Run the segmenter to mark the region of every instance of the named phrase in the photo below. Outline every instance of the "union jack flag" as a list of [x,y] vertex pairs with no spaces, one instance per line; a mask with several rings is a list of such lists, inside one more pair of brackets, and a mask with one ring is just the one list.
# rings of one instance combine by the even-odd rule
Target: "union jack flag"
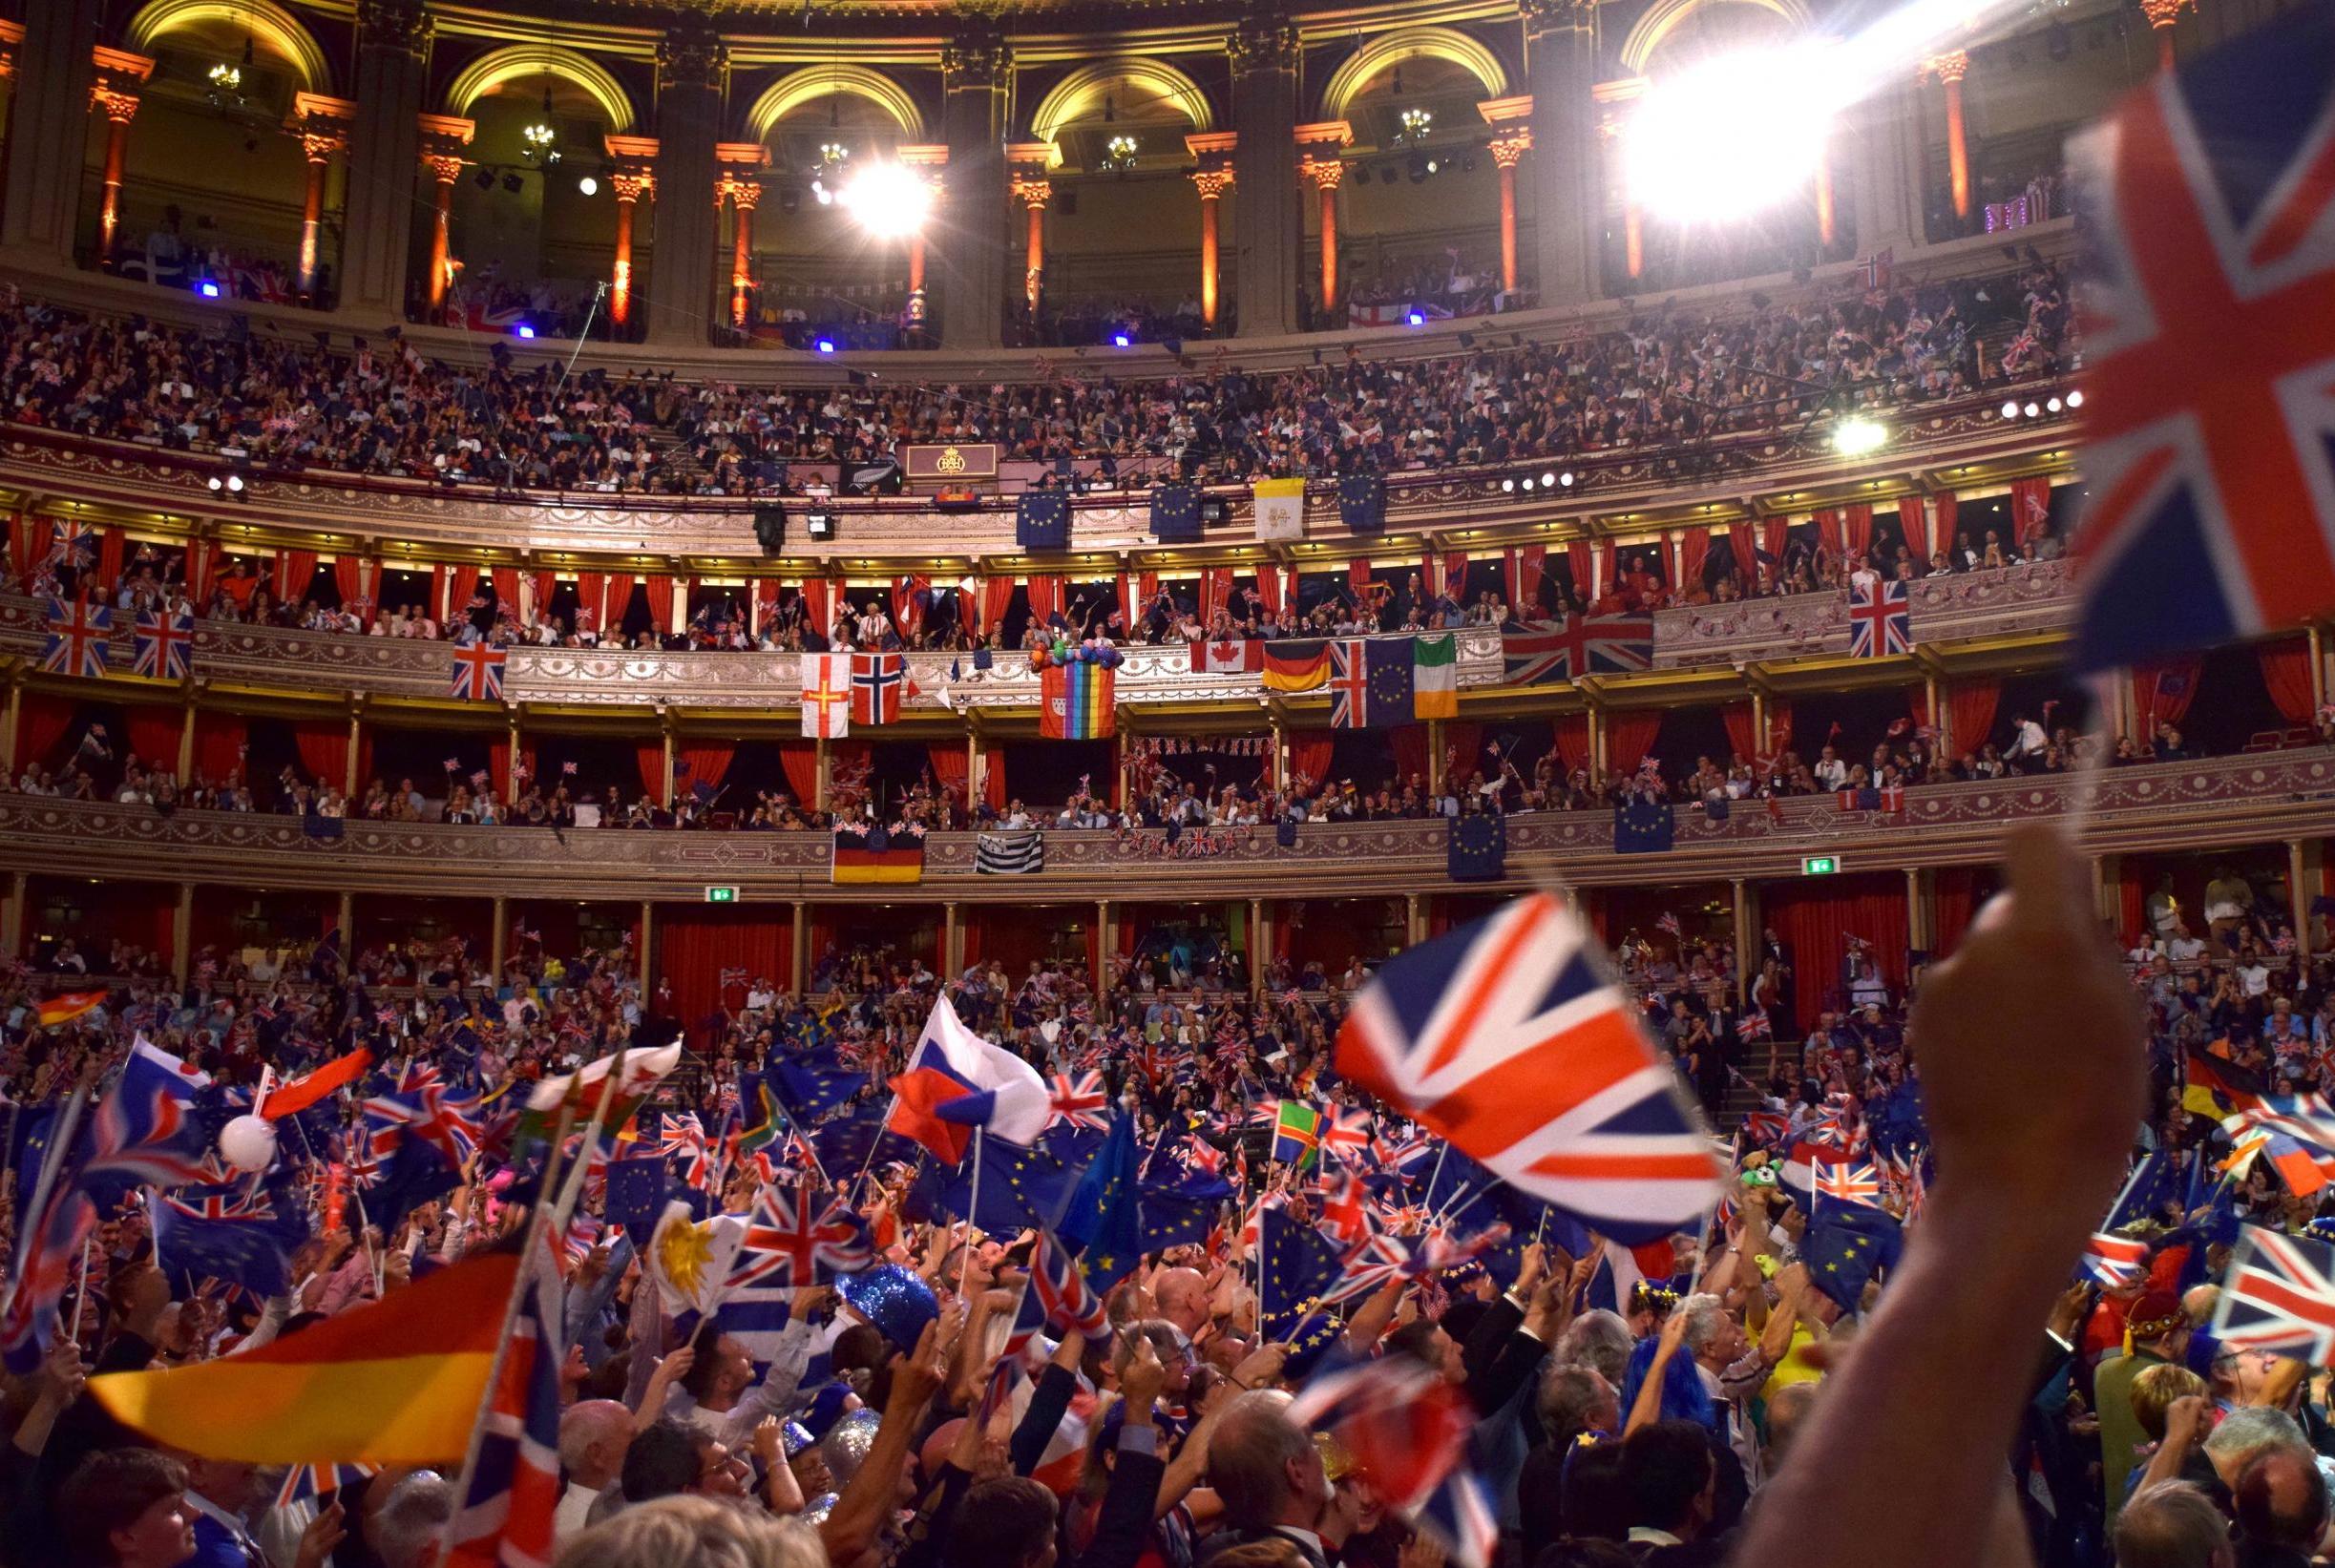
[[1905,583],[1895,579],[1881,583],[1862,580],[1851,583],[1849,607],[1851,628],[1850,656],[1860,658],[1874,658],[1911,653],[1909,593]]
[[1828,1162],[1812,1166],[1812,1186],[1816,1198],[1877,1208],[1881,1206],[1881,1183],[1878,1171],[1872,1163],[1851,1164],[1843,1162]]
[[165,615],[152,610],[139,613],[135,621],[132,668],[135,674],[163,679],[181,679],[191,671],[195,617],[185,613]]
[[1103,1301],[1090,1290],[1079,1263],[1051,1233],[1041,1232],[1033,1250],[1029,1286],[1042,1309],[1045,1322],[1065,1332],[1074,1329],[1091,1338],[1102,1333],[1109,1324]]
[[96,563],[98,541],[98,532],[85,521],[59,519],[52,523],[53,543],[46,564],[53,566],[65,566],[83,571]]
[[2239,638],[2304,619],[2335,604],[2335,404],[2328,391],[2335,352],[2335,232],[2326,221],[2330,190],[2321,178],[2335,134],[2335,15],[2305,6],[2179,72],[2159,73],[2072,149],[2098,240],[2081,296],[2088,377],[2084,419],[2090,497],[2074,552],[2084,596],[2073,662],[2086,671]]
[[1780,1141],[1789,1132],[1789,1118],[1785,1113],[1772,1110],[1760,1110],[1748,1113],[1742,1124],[1742,1129],[1747,1140],[1758,1145],[1767,1145]]
[[1609,1236],[1645,1241],[1699,1221],[1716,1201],[1724,1175],[1698,1114],[1601,970],[1601,957],[1579,917],[1551,896],[1529,896],[1392,959],[1358,995],[1338,1035],[1337,1069],[1525,1192],[1558,1205]]
[[2147,1256],[2147,1242],[2098,1231],[2093,1235],[2085,1249],[2080,1265],[2086,1275],[2106,1287],[2118,1286],[2137,1278]]
[[1773,1021],[1763,1007],[1751,1007],[1738,1017],[1736,1032],[1739,1040],[1769,1039],[1774,1037]]
[[1675,937],[1682,935],[1682,926],[1676,912],[1665,912],[1656,919],[1656,930]]
[[2214,1337],[2225,1348],[2277,1351],[2321,1366],[2335,1349],[2335,1245],[2249,1225],[2244,1228],[2222,1283],[2212,1327]]
[[822,1204],[806,1184],[788,1191],[766,1185],[759,1191],[726,1284],[731,1287],[786,1283],[798,1287],[825,1282],[866,1266],[873,1261],[873,1245],[858,1216],[840,1199]]
[[1372,1117],[1367,1110],[1357,1108],[1333,1108],[1319,1129],[1319,1147],[1324,1155],[1351,1161],[1362,1155],[1370,1146],[1373,1124]]
[[1090,1070],[1074,1077],[1068,1074],[1054,1074],[1048,1080],[1051,1109],[1047,1125],[1065,1124],[1107,1133],[1109,1100],[1101,1072]]
[[711,1189],[715,1154],[700,1119],[693,1112],[666,1118],[659,1147],[659,1154],[681,1156],[680,1175],[685,1184],[701,1192]]
[[453,700],[498,700],[502,697],[507,651],[481,641],[456,648],[452,655],[450,690]]
[[1331,1433],[1389,1505],[1406,1512],[1418,1508],[1462,1461],[1476,1414],[1462,1389],[1414,1358],[1390,1357],[1362,1362],[1316,1376],[1298,1392],[1285,1413],[1301,1428],[1317,1428]]
[[1371,1210],[1358,1174],[1348,1168],[1326,1180],[1315,1228],[1344,1245],[1352,1245],[1366,1240],[1373,1230]]
[[1571,679],[1589,673],[1648,670],[1652,662],[1653,619],[1648,615],[1581,616],[1575,612],[1559,620],[1524,620],[1501,636],[1506,684],[1533,684]]
[[295,1465],[289,1469],[276,1497],[274,1506],[281,1508],[310,1498],[326,1495],[378,1473],[378,1466],[363,1463],[320,1463]]
[[449,1165],[460,1168],[476,1149],[483,1128],[474,1116],[475,1098],[455,1096],[431,1074],[410,1077],[399,1092],[368,1098],[363,1107],[371,1155],[378,1162],[390,1159],[405,1139],[414,1139],[432,1147]]
[[1357,639],[1336,639],[1329,644],[1331,670],[1328,688],[1331,694],[1330,724],[1334,728],[1365,727],[1367,711],[1368,678],[1364,641]]
[[39,667],[44,671],[91,678],[103,678],[108,666],[112,615],[111,608],[77,598],[70,602],[53,596],[49,601],[47,632]]
[[485,1415],[475,1434],[461,1505],[448,1528],[445,1568],[543,1568],[555,1555],[555,1516],[561,1490],[558,1441],[561,1402],[558,1286],[545,1268],[525,1267],[518,1287],[521,1293]]

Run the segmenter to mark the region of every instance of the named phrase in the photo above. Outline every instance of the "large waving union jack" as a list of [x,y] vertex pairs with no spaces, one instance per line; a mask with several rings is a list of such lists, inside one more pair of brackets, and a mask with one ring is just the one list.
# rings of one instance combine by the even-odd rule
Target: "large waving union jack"
[[558,1441],[561,1411],[561,1306],[557,1281],[542,1269],[529,1268],[518,1285],[521,1295],[508,1333],[488,1406],[473,1441],[461,1507],[448,1526],[447,1568],[543,1568],[554,1557],[556,1513],[561,1491]]
[[1871,1163],[1827,1162],[1812,1166],[1812,1187],[1814,1195],[1819,1200],[1849,1203],[1877,1208],[1881,1207],[1881,1181],[1876,1166]]
[[1319,1130],[1319,1147],[1324,1155],[1351,1162],[1359,1161],[1369,1148],[1372,1140],[1373,1119],[1367,1109],[1355,1108],[1332,1108]]
[[759,1191],[726,1284],[732,1288],[784,1282],[799,1287],[821,1283],[866,1266],[873,1259],[873,1247],[863,1224],[842,1201],[823,1202],[805,1185],[787,1190],[767,1185]]
[[2088,500],[2074,553],[2084,595],[2075,652],[2079,670],[2226,641],[2304,619],[2335,605],[2335,236],[2326,169],[2335,153],[2335,12],[2305,6],[2141,88],[2072,149],[2097,243],[2081,296],[2088,378],[2084,414]]
[[1904,582],[1894,580],[1884,582],[1860,581],[1851,584],[1849,602],[1851,632],[1850,655],[1857,658],[1876,658],[1910,653],[1912,647],[1908,588]]
[[1062,1124],[1107,1133],[1109,1099],[1101,1071],[1089,1070],[1074,1077],[1069,1074],[1053,1074],[1048,1080],[1050,1102],[1049,1126]]
[[475,642],[453,650],[450,687],[452,697],[456,700],[498,700],[502,696],[507,657],[506,650],[482,642]]
[[1109,1325],[1104,1303],[1090,1288],[1079,1263],[1052,1234],[1041,1233],[1033,1251],[1029,1286],[1041,1305],[1046,1322],[1065,1333],[1074,1329],[1091,1337],[1101,1334]]
[[1651,669],[1653,622],[1650,616],[1618,615],[1585,617],[1575,613],[1559,619],[1521,621],[1502,635],[1505,683],[1533,684],[1573,679],[1598,671],[1619,672]]
[[476,1103],[474,1097],[455,1096],[433,1077],[409,1081],[410,1086],[392,1094],[376,1096],[364,1102],[363,1113],[369,1135],[369,1151],[376,1161],[387,1161],[409,1138],[433,1148],[447,1163],[459,1169],[476,1149],[482,1126],[473,1114]]
[[139,613],[135,622],[132,670],[137,675],[165,679],[182,679],[191,670],[195,617],[186,613],[169,614],[150,610]]
[[1390,960],[1358,996],[1339,1034],[1336,1067],[1522,1191],[1554,1203],[1617,1240],[1647,1240],[1698,1221],[1718,1198],[1722,1175],[1700,1118],[1601,971],[1593,941],[1575,915],[1551,896],[1538,893]]
[[2335,1245],[2249,1225],[2244,1228],[2223,1281],[2212,1327],[2214,1337],[2225,1348],[2277,1351],[2321,1366],[2335,1349]]
[[1331,701],[1330,724],[1333,728],[1364,727],[1367,707],[1368,679],[1366,664],[1365,643],[1360,639],[1340,639],[1330,642],[1331,669],[1329,687]]
[[47,634],[40,661],[42,671],[99,679],[107,673],[112,618],[111,608],[77,598],[71,602],[52,596],[48,608]]

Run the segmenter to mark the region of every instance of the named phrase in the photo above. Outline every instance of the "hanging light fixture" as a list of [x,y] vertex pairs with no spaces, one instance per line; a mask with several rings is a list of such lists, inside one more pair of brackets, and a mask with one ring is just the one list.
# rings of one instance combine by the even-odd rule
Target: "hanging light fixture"
[[539,119],[522,128],[522,136],[527,144],[527,156],[547,165],[557,163],[560,156],[557,145],[558,134],[553,122],[553,107],[550,78],[547,71],[543,82]]

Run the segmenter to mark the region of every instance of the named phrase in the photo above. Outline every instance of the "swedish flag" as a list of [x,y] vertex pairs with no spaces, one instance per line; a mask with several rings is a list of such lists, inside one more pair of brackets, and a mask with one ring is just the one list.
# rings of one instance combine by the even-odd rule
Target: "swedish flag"
[[1484,813],[1455,817],[1447,820],[1447,871],[1451,880],[1464,882],[1499,881],[1504,874],[1505,816]]
[[1357,533],[1377,534],[1383,532],[1385,520],[1386,488],[1383,477],[1370,474],[1352,474],[1339,479],[1337,492],[1341,521],[1349,531]]
[[1070,540],[1070,510],[1068,493],[1056,490],[1024,491],[1019,499],[1017,543],[1022,549],[1061,550],[1068,547]]
[[1203,539],[1199,487],[1189,484],[1176,483],[1157,487],[1152,493],[1150,514],[1150,531],[1160,544],[1197,543]]

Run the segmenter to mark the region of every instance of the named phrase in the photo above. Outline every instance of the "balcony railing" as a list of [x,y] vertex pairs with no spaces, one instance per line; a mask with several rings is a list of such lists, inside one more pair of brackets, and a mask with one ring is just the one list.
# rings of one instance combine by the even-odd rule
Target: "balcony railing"
[[[921,885],[831,886],[831,838],[822,832],[505,828],[347,822],[339,838],[318,838],[296,817],[152,808],[0,795],[0,868],[145,881],[482,897],[696,901],[707,884],[738,887],[745,901],[1032,903],[1051,899],[1386,895],[1446,888],[1445,825],[1433,819],[1304,824],[1284,847],[1272,826],[1186,832],[1171,846],[1162,831],[1048,831],[1043,872],[1005,878],[976,870],[976,833],[930,835]],[[1681,806],[1672,853],[1616,854],[1609,812],[1531,813],[1508,819],[1507,882],[1509,890],[1545,881],[1638,885],[1798,875],[1804,856],[1830,855],[1843,871],[1904,870],[1992,861],[2005,822],[2068,814],[2093,790],[2081,831],[2092,853],[2195,849],[2313,837],[2335,832],[2335,747],[2112,769],[2092,784],[2073,774],[1914,787],[1902,813],[1841,809],[1832,795],[1736,804],[1723,822]]]

